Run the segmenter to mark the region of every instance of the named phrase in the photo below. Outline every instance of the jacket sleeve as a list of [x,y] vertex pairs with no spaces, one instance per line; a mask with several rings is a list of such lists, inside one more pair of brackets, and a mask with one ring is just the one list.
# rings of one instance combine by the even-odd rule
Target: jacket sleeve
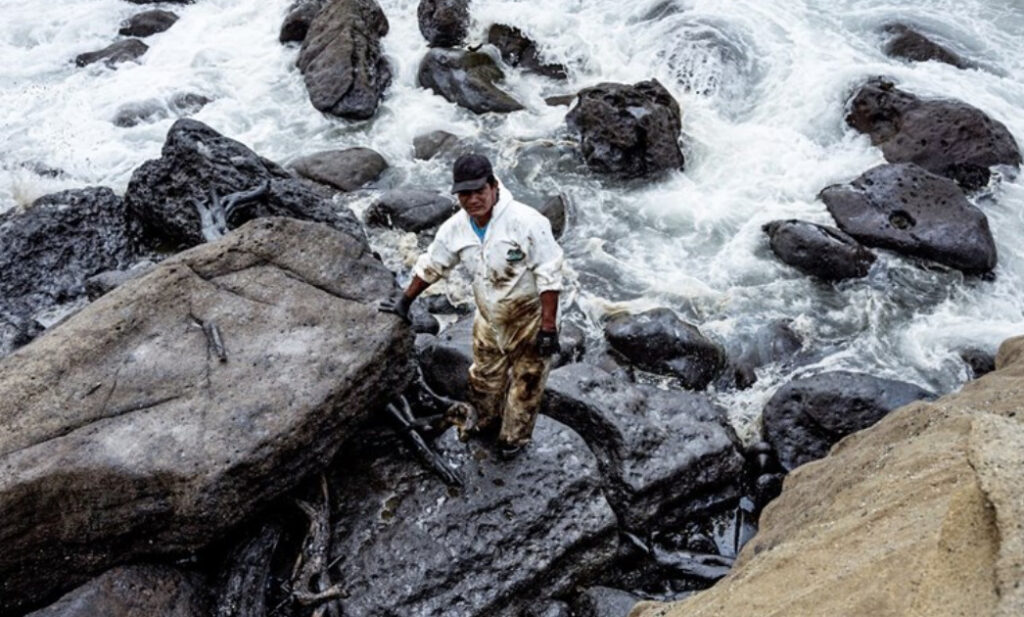
[[563,251],[554,238],[550,223],[546,217],[538,216],[530,227],[530,236],[533,243],[533,248],[530,267],[534,274],[539,292],[562,290],[562,283]]
[[450,229],[443,225],[425,252],[418,257],[413,269],[414,274],[427,283],[431,284],[445,277],[453,267],[459,263],[459,254],[452,250]]

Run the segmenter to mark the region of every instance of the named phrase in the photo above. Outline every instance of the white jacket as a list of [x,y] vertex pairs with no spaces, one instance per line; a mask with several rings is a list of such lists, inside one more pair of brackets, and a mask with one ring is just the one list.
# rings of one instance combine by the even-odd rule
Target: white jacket
[[471,273],[475,298],[479,314],[492,326],[500,342],[512,340],[511,333],[524,327],[524,319],[539,319],[539,293],[546,291],[561,291],[562,285],[563,251],[554,238],[549,221],[540,212],[515,200],[504,186],[500,186],[498,198],[482,242],[472,228],[468,214],[462,209],[442,224],[427,251],[419,257],[414,267],[414,274],[429,284],[446,276],[451,269],[460,262],[464,263]]

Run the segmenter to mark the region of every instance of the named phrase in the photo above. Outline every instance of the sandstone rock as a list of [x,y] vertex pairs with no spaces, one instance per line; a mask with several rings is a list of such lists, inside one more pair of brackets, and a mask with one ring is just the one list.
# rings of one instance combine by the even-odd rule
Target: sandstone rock
[[193,246],[206,241],[203,211],[211,208],[211,191],[220,197],[236,192],[249,190],[270,181],[269,195],[259,202],[244,209],[227,219],[229,227],[236,227],[253,218],[264,216],[288,216],[325,223],[356,237],[365,237],[361,225],[348,208],[337,209],[326,194],[320,193],[294,178],[280,166],[261,157],[239,142],[221,135],[206,125],[193,120],[185,119],[176,122],[169,131],[159,159],[148,161],[134,171],[124,198],[131,214],[141,221],[151,243]]
[[962,69],[973,68],[972,64],[966,61],[957,54],[938,44],[921,34],[902,24],[891,24],[885,27],[885,31],[893,35],[885,44],[883,51],[891,57],[920,62],[933,60],[951,65]]
[[468,33],[470,19],[469,8],[469,0],[420,0],[417,11],[418,22],[420,31],[431,47],[455,47],[461,45]]
[[913,384],[843,371],[834,371],[794,380],[779,388],[765,406],[762,419],[765,438],[773,447],[782,467],[788,471],[808,462],[825,456],[831,446],[847,435],[871,426],[891,411],[916,400],[934,398],[931,393]]
[[397,228],[407,231],[418,232],[435,228],[458,211],[459,207],[452,196],[434,191],[407,189],[401,189],[387,192],[366,210],[365,219],[368,224]]
[[67,593],[56,602],[43,609],[31,613],[25,617],[135,617],[139,616],[160,617],[206,617],[209,613],[204,596],[205,590],[199,578],[170,567],[150,565],[115,567],[89,582]]
[[825,188],[819,195],[842,230],[865,245],[894,250],[900,253],[931,260],[970,273],[983,273],[992,270],[997,262],[996,249],[987,218],[981,210],[969,203],[955,183],[912,164],[881,165],[869,170],[847,185],[836,185]]
[[559,64],[543,62],[541,58],[535,42],[530,39],[518,28],[501,24],[494,24],[488,29],[487,42],[497,47],[504,62],[513,67],[517,67],[549,77],[563,80],[567,78],[567,71],[565,67]]
[[572,108],[566,118],[569,127],[580,135],[582,154],[589,167],[596,172],[631,177],[648,176],[666,170],[683,169],[684,159],[678,143],[681,131],[681,120],[679,106],[669,92],[655,79],[630,85],[611,83],[604,83],[579,91],[577,105]]
[[678,377],[685,388],[696,390],[703,389],[720,373],[725,363],[725,352],[720,346],[703,336],[695,326],[682,322],[671,309],[661,308],[634,315],[619,315],[609,320],[605,327],[605,336],[612,348],[640,368],[656,373]]
[[458,140],[457,136],[447,132],[438,130],[415,137],[413,142],[414,148],[414,158],[421,160],[428,160],[440,153],[449,149],[456,144]]
[[310,24],[297,61],[297,66],[303,74],[311,102],[317,110],[344,118],[360,120],[372,118],[392,78],[391,70],[384,55],[380,39],[388,33],[389,25],[386,17],[375,0],[329,0],[317,14]]
[[435,48],[429,51],[420,64],[417,77],[419,85],[429,89],[450,101],[477,113],[496,112],[505,113],[523,109],[522,105],[507,93],[499,89],[494,83],[504,78],[504,74],[491,57],[484,53]]
[[155,9],[136,14],[121,24],[119,34],[134,37],[145,37],[165,31],[171,27],[179,18],[175,13],[159,9]]
[[1021,158],[1019,147],[1005,125],[992,119],[979,109],[955,100],[924,100],[896,88],[892,82],[877,78],[868,81],[853,97],[846,120],[849,125],[859,131],[870,135],[873,144],[880,146],[887,161],[891,163],[914,163],[931,172],[954,179],[967,190],[979,189],[989,181],[989,167],[996,165],[1020,166]]
[[0,555],[0,613],[25,609],[110,567],[148,556],[176,556],[198,549],[291,488],[300,479],[324,467],[346,435],[412,379],[410,332],[401,320],[377,311],[373,300],[393,293],[395,279],[358,239],[325,226],[283,218],[257,220],[222,239],[164,261],[155,271],[107,294],[34,342],[0,361],[0,535],[6,548]]
[[[798,469],[788,476],[783,493],[763,511],[759,533],[743,550],[732,572],[714,587],[676,605],[642,604],[629,614],[633,617],[736,617],[769,614],[803,617],[870,614],[874,615],[948,617],[1008,617],[1024,613],[1024,527],[1024,497],[1018,487],[1024,485],[1024,428],[1020,411],[1024,393],[1024,336],[1003,343],[993,372],[932,403],[917,402],[892,412],[872,427],[844,438],[826,458]],[[794,581],[799,581],[799,593],[794,593]]]
[[102,61],[109,67],[119,63],[135,60],[145,54],[149,47],[139,39],[131,38],[116,42],[101,50],[80,54],[75,59],[76,66],[82,67],[97,62]]
[[768,236],[771,249],[781,261],[805,273],[827,281],[833,281],[866,276],[875,259],[874,255],[849,235],[832,227],[791,219],[770,222],[762,228]]
[[383,157],[373,149],[356,147],[342,150],[334,150],[315,153],[299,158],[292,163],[292,167],[299,175],[342,191],[353,191],[379,178],[388,166]]
[[310,25],[328,0],[297,0],[290,7],[281,28],[278,40],[283,44],[294,42],[302,42],[306,38]]

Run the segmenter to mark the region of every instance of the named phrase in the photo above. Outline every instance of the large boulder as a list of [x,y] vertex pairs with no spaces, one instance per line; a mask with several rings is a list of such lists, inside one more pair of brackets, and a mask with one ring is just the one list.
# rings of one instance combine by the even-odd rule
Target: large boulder
[[762,227],[768,236],[770,248],[781,261],[805,273],[827,281],[835,281],[866,276],[875,259],[875,255],[849,235],[835,228],[798,220],[792,219],[773,221]]
[[1024,418],[1020,412],[1024,399],[1024,336],[1004,342],[998,354],[997,370],[932,403],[917,402],[892,412],[872,427],[844,438],[825,459],[803,466],[788,475],[782,494],[763,511],[757,536],[744,547],[731,573],[712,588],[674,605],[648,603],[635,607],[630,617],[662,617],[784,615],[791,617],[819,617],[823,615],[885,615],[895,617],[1007,617],[1024,614],[1024,525],[1024,498],[1020,489],[1024,484]]
[[484,53],[449,49],[434,48],[429,51],[420,63],[417,77],[419,85],[429,89],[450,101],[477,113],[496,112],[506,113],[523,109],[522,105],[508,94],[497,87],[494,83],[504,78],[504,74],[491,57]]
[[25,617],[204,617],[210,614],[205,595],[205,589],[199,577],[170,567],[151,565],[134,565],[114,568],[64,595],[56,602],[43,609],[31,613]]
[[681,118],[678,104],[669,92],[655,79],[632,84],[603,83],[583,90],[578,93],[576,106],[572,108],[566,118],[569,127],[580,135],[581,150],[587,165],[596,172],[628,177],[644,177],[667,170],[678,170],[684,167],[684,158],[678,143],[681,131]]
[[567,71],[564,66],[553,63],[545,63],[541,58],[535,42],[529,38],[518,28],[502,24],[494,24],[488,29],[487,41],[498,49],[504,62],[513,67],[520,67],[527,71],[536,73],[557,79],[567,79]]
[[417,11],[418,22],[420,31],[431,47],[455,47],[461,45],[468,33],[470,19],[469,8],[469,0],[420,0]]
[[343,615],[354,617],[403,614],[420,616],[509,617],[518,616],[538,598],[563,596],[592,579],[613,560],[618,540],[615,516],[604,497],[596,462],[579,436],[557,422],[541,416],[536,426],[533,443],[512,461],[500,461],[488,445],[474,440],[462,445],[450,430],[437,441],[437,450],[463,482],[462,488],[450,488],[395,447],[381,459],[357,451],[338,461],[332,484],[334,532],[329,556],[350,594],[338,601]]
[[847,435],[872,425],[891,411],[917,400],[934,398],[931,393],[913,384],[845,371],[834,371],[794,380],[779,388],[765,406],[762,417],[764,437],[773,447],[779,462],[785,470],[791,470],[803,464],[823,457],[831,446]]
[[366,210],[365,219],[368,224],[401,229],[406,231],[417,232],[435,228],[460,209],[452,196],[433,191],[410,189],[400,189],[386,192]]
[[623,526],[634,531],[649,530],[654,522],[666,527],[698,513],[709,505],[737,497],[744,462],[736,447],[737,439],[723,412],[702,395],[678,390],[668,391],[649,386],[635,385],[587,364],[571,364],[551,372],[545,392],[543,413],[568,425],[581,435],[596,456],[605,481],[606,493]]
[[962,58],[957,54],[937,43],[920,33],[903,24],[890,24],[883,29],[892,36],[884,45],[883,50],[888,56],[917,62],[932,61],[942,62],[963,69],[971,68],[974,66]]
[[389,165],[381,155],[372,149],[358,147],[341,150],[333,150],[314,153],[295,160],[290,166],[301,176],[342,191],[353,191],[379,178]]
[[301,43],[306,38],[310,25],[328,0],[296,0],[289,8],[279,34],[279,41],[283,44],[295,42]]
[[102,61],[109,67],[128,61],[133,61],[145,54],[149,47],[139,39],[130,38],[118,41],[101,50],[81,54],[75,57],[75,64],[80,67]]
[[292,487],[301,478],[324,467],[348,432],[376,411],[411,379],[411,333],[400,319],[377,311],[373,301],[394,291],[394,278],[359,240],[323,225],[282,218],[256,220],[218,242],[206,244],[164,261],[156,270],[107,294],[27,346],[0,361],[0,493],[0,614],[24,610],[109,568],[147,556],[178,556],[203,546]]
[[183,119],[174,123],[169,131],[159,159],[147,161],[133,172],[124,198],[132,215],[141,221],[152,243],[190,247],[206,241],[209,234],[209,212],[213,207],[212,193],[221,198],[233,193],[251,190],[269,181],[269,193],[257,202],[227,218],[228,227],[236,227],[253,218],[264,216],[288,216],[325,223],[356,237],[364,237],[361,224],[347,208],[337,209],[328,196],[313,189],[276,164],[260,156],[239,142],[219,134],[210,127],[195,120]]
[[914,163],[931,172],[954,179],[967,190],[979,189],[988,182],[991,165],[1021,165],[1021,155],[1019,147],[1005,126],[976,108],[959,101],[939,99],[927,100],[896,88],[892,82],[877,78],[868,81],[853,97],[846,120],[851,127],[870,136],[873,144],[880,146],[887,161],[891,163]]
[[154,9],[136,14],[123,22],[119,30],[119,34],[132,37],[145,37],[165,31],[171,27],[179,18],[175,13],[159,9]]
[[721,346],[703,336],[697,327],[682,321],[670,308],[659,308],[636,314],[621,314],[610,319],[605,325],[605,338],[613,349],[638,367],[655,373],[677,377],[685,388],[696,390],[704,389],[721,371],[726,361],[725,353]]
[[849,184],[828,186],[821,192],[820,197],[843,231],[867,246],[890,249],[904,254],[931,260],[970,273],[984,273],[992,270],[997,262],[996,248],[985,214],[967,200],[955,182],[927,171],[913,164],[898,164],[873,167]]
[[384,55],[380,39],[388,33],[389,27],[387,18],[375,0],[329,0],[310,23],[297,60],[297,66],[303,74],[311,102],[316,109],[325,113],[349,119],[368,119],[374,115],[392,76],[391,69]]

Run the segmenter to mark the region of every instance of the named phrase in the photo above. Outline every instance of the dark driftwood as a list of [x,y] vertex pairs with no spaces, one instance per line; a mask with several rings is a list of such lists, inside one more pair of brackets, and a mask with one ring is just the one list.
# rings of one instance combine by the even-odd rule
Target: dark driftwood
[[278,525],[269,523],[261,527],[257,534],[235,548],[228,560],[215,613],[216,617],[265,617],[267,613],[266,600],[266,590],[271,568],[272,558],[282,534],[282,530]]
[[392,403],[386,404],[386,409],[399,426],[399,430],[413,447],[422,461],[449,486],[462,487],[463,483],[461,478],[447,464],[444,458],[431,448],[423,437],[416,429],[417,422],[413,415],[409,404],[404,396],[399,396],[399,406]]
[[315,606],[313,617],[322,617],[328,610],[330,600],[348,596],[340,584],[332,585],[330,579],[327,566],[327,558],[330,548],[330,499],[326,477],[320,476],[321,500],[316,506],[297,499],[297,504],[309,518],[310,527],[301,552],[293,570],[292,579],[292,597],[302,606]]
[[221,238],[229,232],[228,221],[243,207],[251,205],[265,197],[270,191],[270,181],[266,180],[258,186],[252,189],[228,194],[222,198],[218,196],[214,190],[209,191],[209,204],[204,204],[192,199],[193,205],[199,215],[202,234],[206,241],[211,241]]

